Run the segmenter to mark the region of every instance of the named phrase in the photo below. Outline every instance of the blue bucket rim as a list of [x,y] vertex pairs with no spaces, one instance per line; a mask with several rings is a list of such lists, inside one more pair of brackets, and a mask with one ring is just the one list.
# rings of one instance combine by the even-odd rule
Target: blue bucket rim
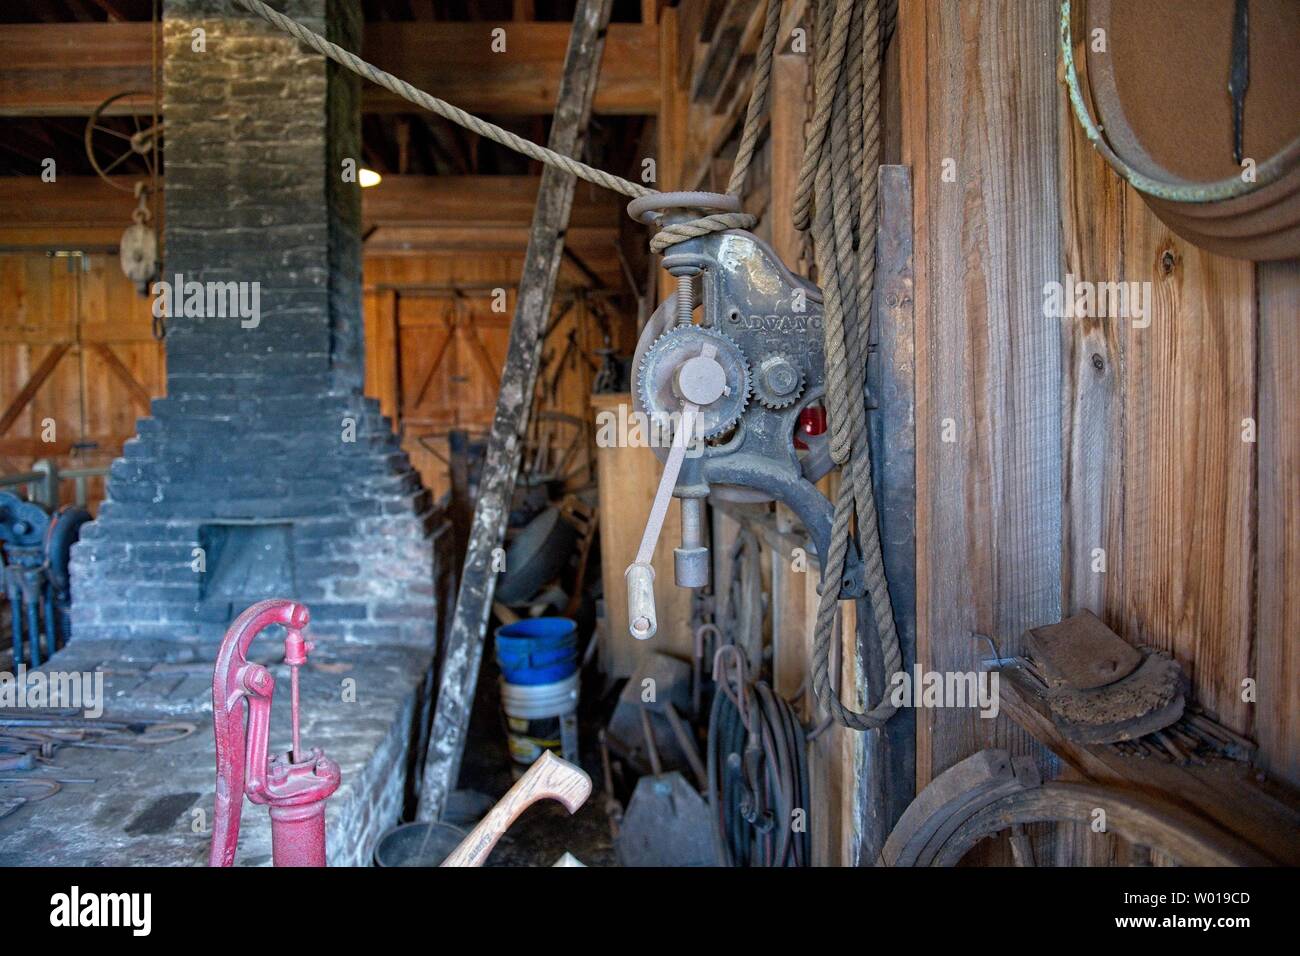
[[495,634],[496,642],[495,653],[496,661],[505,680],[512,684],[528,686],[551,683],[566,679],[578,670],[578,658],[576,622],[566,617],[550,616],[524,619],[498,628]]
[[496,639],[518,640],[522,639],[533,640],[565,637],[576,633],[576,620],[558,616],[544,616],[535,618],[526,618],[497,628],[495,635]]

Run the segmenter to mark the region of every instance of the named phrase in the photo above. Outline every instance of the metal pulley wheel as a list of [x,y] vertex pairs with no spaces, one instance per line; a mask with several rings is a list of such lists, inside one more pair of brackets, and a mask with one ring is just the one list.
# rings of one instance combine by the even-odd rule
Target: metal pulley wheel
[[145,177],[151,179],[157,171],[154,162],[154,150],[162,133],[163,123],[142,127],[138,116],[132,111],[131,118],[134,132],[126,133],[104,122],[110,108],[120,100],[153,96],[147,92],[135,90],[120,93],[108,98],[97,107],[88,120],[84,132],[84,145],[88,160],[97,175],[114,188],[124,191],[133,191],[134,187],[114,180],[109,174],[133,157],[145,165]]
[[142,183],[137,183],[138,204],[133,213],[133,223],[124,232],[119,244],[119,258],[122,271],[134,283],[140,295],[147,295],[150,284],[158,274],[158,249],[155,229],[149,222],[151,216],[147,203],[147,191]]
[[1100,0],[1062,0],[1059,38],[1072,110],[1092,144],[1173,232],[1195,245],[1223,255],[1254,260],[1284,259],[1300,255],[1300,85],[1295,82],[1293,63],[1300,40],[1300,4],[1292,0],[1145,0],[1141,3]]

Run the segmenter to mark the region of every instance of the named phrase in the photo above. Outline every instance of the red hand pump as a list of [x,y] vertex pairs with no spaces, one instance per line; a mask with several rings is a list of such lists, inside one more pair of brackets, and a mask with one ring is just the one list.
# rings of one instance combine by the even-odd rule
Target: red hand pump
[[[232,624],[223,638],[216,662],[213,685],[213,704],[217,767],[215,810],[209,865],[233,866],[238,839],[244,793],[255,803],[268,805],[272,823],[273,862],[275,866],[326,866],[324,802],[340,785],[340,768],[317,747],[302,755],[299,737],[299,669],[314,646],[303,639],[302,631],[311,619],[304,604],[274,598],[250,606]],[[291,668],[292,751],[287,754],[269,754],[268,741],[274,678],[267,668],[247,660],[248,647],[261,631],[275,623],[286,628],[285,661]]]

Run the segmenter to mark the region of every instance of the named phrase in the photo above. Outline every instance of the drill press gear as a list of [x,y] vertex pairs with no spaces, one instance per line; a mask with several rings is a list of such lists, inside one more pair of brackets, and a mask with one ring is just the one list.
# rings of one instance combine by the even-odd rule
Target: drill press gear
[[[647,351],[638,368],[638,390],[642,408],[653,421],[668,421],[668,416],[680,413],[683,399],[694,401],[700,408],[696,433],[705,440],[724,434],[736,424],[747,407],[751,386],[749,365],[739,347],[726,334],[711,328],[692,325],[677,325],[660,335]],[[712,369],[718,369],[723,380],[717,397],[703,403],[685,392],[694,384],[696,388],[707,388]],[[704,359],[699,353],[706,342],[712,343],[717,351],[713,359]]]

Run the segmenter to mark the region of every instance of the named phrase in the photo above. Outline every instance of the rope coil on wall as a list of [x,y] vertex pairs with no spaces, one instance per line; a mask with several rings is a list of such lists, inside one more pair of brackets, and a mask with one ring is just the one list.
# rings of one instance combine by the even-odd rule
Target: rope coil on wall
[[[879,641],[886,685],[903,664],[884,566],[872,477],[864,389],[874,290],[877,219],[877,181],[880,152],[880,65],[885,33],[881,28],[879,0],[835,0],[816,4],[814,35],[816,62],[816,105],[795,200],[795,224],[812,233],[824,303],[824,328],[832,458],[843,465],[843,480],[836,501],[830,553],[823,558],[823,585],[817,611],[812,680],[815,694],[838,723],[856,730],[878,729],[896,712],[882,686],[878,702],[866,712],[858,711],[842,702],[828,670],[839,593],[832,583],[842,578],[855,517],[875,632]],[[892,30],[893,4],[886,10],[887,30]],[[831,123],[837,116],[848,116],[848,123]]]

